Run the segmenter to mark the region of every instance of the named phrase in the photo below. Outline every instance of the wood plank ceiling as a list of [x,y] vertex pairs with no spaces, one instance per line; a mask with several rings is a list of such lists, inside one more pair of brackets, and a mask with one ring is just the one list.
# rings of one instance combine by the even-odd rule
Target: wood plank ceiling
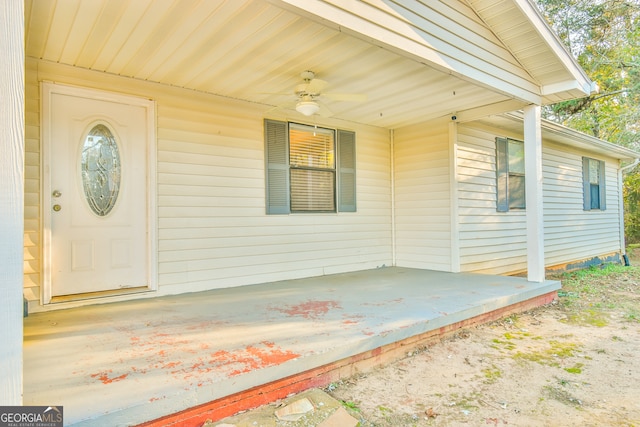
[[329,82],[326,92],[366,94],[367,102],[339,101],[321,97],[320,101],[338,118],[388,128],[396,128],[464,110],[505,101],[509,98],[434,69],[424,64],[318,23],[260,0],[25,0],[26,55],[37,59],[70,65],[138,79],[172,85],[260,104],[267,110],[295,102],[294,87],[301,82],[300,72],[312,69],[318,77]]

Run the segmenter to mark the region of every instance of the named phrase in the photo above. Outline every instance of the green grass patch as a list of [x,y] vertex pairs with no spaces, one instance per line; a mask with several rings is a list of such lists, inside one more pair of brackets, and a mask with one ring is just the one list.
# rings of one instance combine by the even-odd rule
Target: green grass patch
[[580,363],[576,363],[573,367],[563,369],[567,372],[573,374],[578,374],[582,373],[582,369],[584,365],[585,364]]
[[565,321],[572,324],[587,325],[598,327],[602,327],[607,326],[609,322],[607,314],[593,308],[589,309],[581,310],[575,312],[568,315]]
[[577,349],[578,349],[578,345],[574,343],[564,343],[554,340],[549,341],[549,348],[539,351],[524,352],[519,351],[513,355],[513,359],[535,362],[543,365],[552,366],[559,366],[558,360],[574,356]]
[[515,344],[509,341],[505,341],[495,338],[491,341],[494,343],[490,347],[500,350],[513,350],[517,347],[516,346]]
[[348,401],[340,401],[343,406],[347,409],[357,412],[360,412],[360,408],[359,408],[357,403],[356,402]]
[[482,371],[485,378],[484,382],[487,384],[492,384],[502,377],[502,371],[499,369],[494,365],[491,366],[493,367],[484,369]]

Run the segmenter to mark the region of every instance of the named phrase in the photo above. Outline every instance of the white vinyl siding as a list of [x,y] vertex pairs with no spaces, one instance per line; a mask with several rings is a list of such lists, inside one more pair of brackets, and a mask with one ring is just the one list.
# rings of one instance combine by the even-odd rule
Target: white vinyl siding
[[451,271],[451,211],[449,141],[448,123],[445,119],[400,129],[394,132],[395,208],[396,230],[396,265],[402,267],[421,268],[445,271]]
[[[621,245],[619,218],[619,201],[620,195],[616,161],[549,143],[544,143],[543,149],[544,203],[545,229],[545,257],[547,266],[552,266],[587,259],[620,251]],[[606,196],[606,210],[585,211],[583,200],[583,155],[604,161]]]
[[[621,245],[619,226],[619,186],[615,161],[596,156],[543,139],[543,191],[545,258],[545,266],[550,267],[618,252]],[[527,271],[526,221],[525,212],[516,210],[502,213],[496,212],[495,137],[502,134],[501,130],[467,124],[458,126],[458,189],[461,271],[495,274],[508,274]],[[606,182],[606,210],[585,211],[583,204],[583,155],[588,155],[604,162]],[[522,135],[509,135],[518,140]]]
[[478,272],[490,274],[501,274],[527,270],[526,236],[526,214],[524,210],[512,210],[508,212],[496,212],[497,189],[496,184],[496,146],[495,139],[498,133],[467,125],[458,125],[457,171],[459,216],[460,256],[461,272]]
[[[381,128],[353,125],[359,141],[356,156],[358,208],[357,213],[311,214],[291,216],[270,216],[265,214],[265,168],[263,122],[265,107],[148,82],[144,82],[50,63],[27,60],[28,97],[27,102],[28,133],[27,150],[33,150],[33,165],[27,178],[34,192],[29,201],[34,207],[24,214],[30,221],[29,239],[25,241],[25,251],[33,254],[34,261],[24,279],[35,310],[40,291],[38,255],[41,251],[39,229],[39,183],[38,80],[48,80],[68,84],[97,88],[155,99],[157,106],[157,138],[158,292],[153,295],[171,294],[360,270],[391,264],[391,226],[390,153],[388,132]],[[339,127],[328,119],[327,127]]]
[[40,90],[37,78],[36,62],[27,61],[25,65],[25,162],[24,195],[25,199],[24,220],[24,294],[28,301],[37,301],[40,297],[41,264],[40,203]]

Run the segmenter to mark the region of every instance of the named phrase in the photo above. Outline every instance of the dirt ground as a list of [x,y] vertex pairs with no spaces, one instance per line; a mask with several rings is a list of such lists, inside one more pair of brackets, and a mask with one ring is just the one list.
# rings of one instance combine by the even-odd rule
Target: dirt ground
[[325,390],[340,402],[363,426],[382,426],[386,427],[415,426],[640,426],[640,248],[630,252],[631,267],[617,266],[562,275],[563,288],[557,301],[550,305],[481,326],[463,330],[443,341],[408,354],[406,358],[372,372],[332,384]]

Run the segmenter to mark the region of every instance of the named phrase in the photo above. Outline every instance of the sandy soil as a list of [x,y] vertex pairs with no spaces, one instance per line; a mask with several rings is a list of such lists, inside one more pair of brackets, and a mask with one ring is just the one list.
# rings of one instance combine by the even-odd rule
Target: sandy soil
[[369,373],[330,385],[326,390],[346,407],[362,426],[503,426],[640,426],[640,266],[640,250],[636,249],[631,258],[632,267],[596,270],[561,276],[563,288],[557,301],[550,305],[474,328],[463,330],[439,343],[414,351],[402,360]]

